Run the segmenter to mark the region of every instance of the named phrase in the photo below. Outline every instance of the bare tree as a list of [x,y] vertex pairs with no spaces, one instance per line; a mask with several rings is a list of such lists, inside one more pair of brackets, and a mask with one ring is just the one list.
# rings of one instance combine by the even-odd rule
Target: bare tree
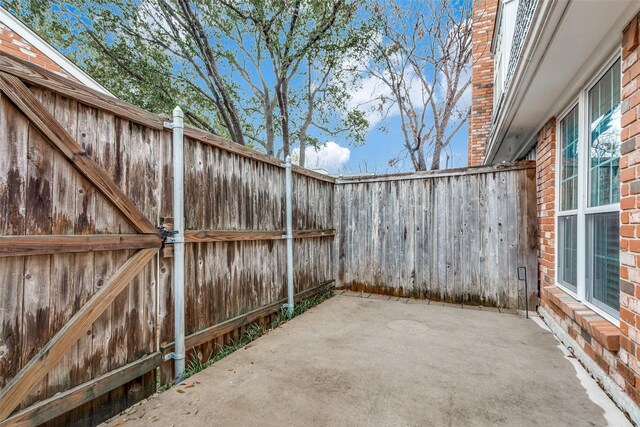
[[463,99],[470,86],[471,52],[471,7],[468,1],[425,0],[407,3],[381,1],[369,7],[378,24],[379,37],[373,44],[372,59],[366,68],[366,72],[377,79],[386,90],[380,90],[375,101],[376,108],[386,117],[391,113],[399,114],[405,149],[416,171],[426,170],[430,159],[430,169],[440,169],[441,156],[468,118],[469,110]]

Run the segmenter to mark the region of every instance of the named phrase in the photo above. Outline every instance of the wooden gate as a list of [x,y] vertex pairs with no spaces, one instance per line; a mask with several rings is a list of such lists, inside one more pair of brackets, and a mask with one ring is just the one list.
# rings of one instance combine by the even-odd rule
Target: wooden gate
[[[42,68],[0,52],[0,425],[88,426],[98,424],[157,391],[157,387],[173,380],[173,361],[162,362],[162,355],[172,352],[174,333],[172,280],[173,276],[172,246],[157,251],[163,242],[154,225],[172,224],[173,193],[171,130],[164,128],[166,118],[97,92]],[[268,324],[277,317],[286,294],[286,260],[284,220],[284,173],[281,160],[185,125],[185,327],[188,363],[205,361],[226,344],[240,336],[250,323]],[[333,196],[335,179],[295,166],[293,206],[296,298],[303,298],[332,284]]]
[[[75,296],[74,307],[63,308],[67,318],[57,327],[50,325],[48,336],[36,354],[21,355],[23,361],[16,360],[16,355],[21,354],[21,334],[5,330],[0,346],[14,358],[0,364],[5,374],[12,369],[16,372],[0,391],[0,424],[39,424],[69,410],[46,399],[32,398],[41,401],[23,411],[11,416],[47,375],[72,375],[64,371],[52,373],[54,368],[87,332],[119,295],[154,258],[163,243],[157,228],[94,159],[90,153],[98,148],[80,142],[73,137],[51,111],[51,101],[43,92],[31,91],[18,77],[2,72],[0,78],[1,103],[3,122],[0,146],[2,150],[0,170],[4,169],[14,182],[0,183],[7,186],[1,193],[6,200],[1,200],[0,261],[21,258],[22,268],[2,268],[5,295],[0,295],[3,311],[12,310],[12,301],[20,299],[16,292],[20,285],[10,283],[21,276],[34,285],[22,291],[22,301],[40,297],[34,290],[58,270],[71,268],[66,258],[50,258],[72,253],[78,254],[73,264],[77,272],[63,271],[55,292],[63,292],[69,285],[69,274],[83,274],[82,270],[93,267],[81,254],[93,254],[100,251],[120,251],[120,260],[111,264],[96,282],[90,277],[85,302]],[[160,365],[161,353],[154,353],[146,357],[136,356],[139,360],[133,373],[128,375],[122,370],[107,369],[102,382],[94,380],[81,385],[70,384],[65,392],[76,406],[92,399]],[[22,328],[33,328],[32,335],[37,334],[45,317],[50,318],[47,310],[36,310],[35,316],[23,315],[26,324]],[[73,199],[73,221],[64,215],[64,200]],[[88,133],[100,131],[89,126],[77,135],[82,139]],[[43,268],[27,268],[27,263],[42,262]],[[26,127],[11,121],[26,121]],[[85,357],[95,358],[95,352]],[[72,305],[66,300],[60,304]],[[105,223],[96,227],[97,221]]]

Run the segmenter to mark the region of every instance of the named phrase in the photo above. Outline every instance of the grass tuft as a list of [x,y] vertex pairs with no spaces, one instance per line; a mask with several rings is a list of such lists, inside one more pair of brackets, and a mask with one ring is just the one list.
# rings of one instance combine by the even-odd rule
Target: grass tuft
[[263,327],[257,324],[250,324],[247,328],[245,334],[236,340],[232,340],[231,343],[222,346],[218,352],[209,356],[206,361],[202,362],[195,351],[190,352],[190,360],[185,369],[185,379],[203,370],[232,353],[248,344],[263,335],[265,331]]
[[271,329],[275,328],[294,317],[298,316],[313,307],[319,304],[332,296],[334,291],[333,287],[329,287],[324,290],[301,301],[294,305],[294,311],[292,316],[290,316],[288,311],[286,308],[282,308],[278,313],[276,320],[272,322]]

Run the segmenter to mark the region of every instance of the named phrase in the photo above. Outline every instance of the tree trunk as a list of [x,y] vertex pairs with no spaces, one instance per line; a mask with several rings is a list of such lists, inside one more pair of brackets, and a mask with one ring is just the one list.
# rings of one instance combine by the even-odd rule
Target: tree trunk
[[423,145],[421,145],[417,152],[418,160],[418,170],[421,171],[426,171],[427,169],[426,161],[424,156],[424,152]]
[[238,115],[234,107],[227,103],[227,107],[229,110],[231,117],[232,125],[234,129],[233,133],[234,137],[234,142],[239,143],[237,144],[245,145],[244,135],[243,133],[242,126],[239,119]]
[[305,167],[306,159],[306,135],[301,133],[300,138],[299,161],[299,166],[304,167]]
[[427,170],[426,162],[424,156],[424,144],[421,144],[419,138],[414,138],[411,143],[405,141],[405,147],[407,150],[411,159],[415,171],[423,171]]
[[282,132],[283,153],[285,158],[290,155],[290,141],[289,128],[288,105],[288,84],[286,78],[279,78],[276,87],[276,91],[279,107]]
[[306,167],[306,145],[307,133],[310,126],[312,122],[314,112],[313,97],[310,95],[307,100],[307,115],[305,121],[302,125],[300,129],[299,137],[300,145],[300,152],[299,165],[302,167]]
[[179,4],[185,17],[187,25],[185,29],[193,38],[196,43],[198,49],[201,53],[206,71],[212,82],[208,82],[214,94],[217,93],[216,102],[229,132],[232,140],[238,144],[245,145],[244,135],[237,111],[231,96],[219,71],[211,45],[209,43],[207,33],[197,15],[193,10],[191,4],[185,0],[179,0]]
[[443,147],[443,145],[441,141],[437,140],[434,148],[432,161],[431,170],[439,170],[440,168],[440,160],[441,154]]
[[274,106],[270,99],[267,99],[265,103],[265,117],[266,139],[266,149],[268,155],[274,155],[275,143],[274,120]]

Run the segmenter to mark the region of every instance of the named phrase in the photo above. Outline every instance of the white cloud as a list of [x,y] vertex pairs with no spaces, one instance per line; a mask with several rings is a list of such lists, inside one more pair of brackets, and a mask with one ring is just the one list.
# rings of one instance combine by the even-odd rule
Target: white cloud
[[[333,141],[328,141],[317,148],[313,147],[306,147],[305,152],[305,167],[312,169],[319,168],[324,169],[331,173],[339,173],[350,158],[351,152],[349,148],[340,146],[339,144]],[[292,157],[294,163],[299,163],[300,148],[293,148]]]
[[349,93],[350,97],[349,108],[358,108],[365,113],[365,117],[369,123],[370,127],[373,127],[384,118],[378,107],[381,99],[391,97],[391,91],[387,85],[380,79],[376,76],[369,76],[365,78],[356,86],[351,87]]

